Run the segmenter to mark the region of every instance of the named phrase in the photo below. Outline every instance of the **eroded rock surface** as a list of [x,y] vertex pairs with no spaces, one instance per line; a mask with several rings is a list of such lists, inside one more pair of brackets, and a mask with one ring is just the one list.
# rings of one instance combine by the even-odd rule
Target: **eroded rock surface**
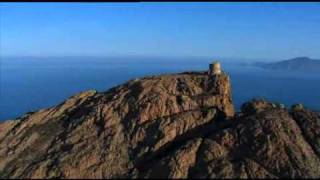
[[249,178],[314,177],[320,177],[320,149],[319,135],[320,119],[319,114],[306,109],[292,110],[281,108],[263,100],[253,100],[243,105],[242,112],[235,115],[231,97],[231,85],[229,77],[224,73],[212,76],[202,72],[185,73],[156,76],[133,80],[104,92],[89,91],[80,93],[70,98],[57,106],[35,112],[29,113],[15,120],[4,121],[0,125],[0,178],[136,178],[140,177],[147,178],[151,177],[162,178],[228,178],[245,177]]

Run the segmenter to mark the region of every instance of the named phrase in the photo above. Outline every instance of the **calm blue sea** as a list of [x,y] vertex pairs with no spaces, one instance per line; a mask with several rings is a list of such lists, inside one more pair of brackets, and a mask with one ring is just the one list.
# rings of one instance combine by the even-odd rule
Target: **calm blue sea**
[[[145,57],[141,58],[133,57],[104,58],[82,57],[53,57],[43,58],[22,57],[18,58],[1,58],[0,67],[0,120],[13,119],[27,112],[49,107],[56,105],[76,93],[91,89],[95,89],[99,91],[105,91],[113,86],[121,84],[133,78],[159,74],[198,70],[207,70],[210,59],[202,58],[191,58],[187,59],[169,58],[151,58]],[[235,106],[239,108],[242,103],[255,97],[263,97],[270,100],[283,103],[287,106],[299,102],[304,103],[307,107],[318,110],[320,109],[320,75],[314,74],[273,71],[269,71],[247,66],[243,66],[232,61],[222,60],[222,66],[224,70],[228,72],[231,77],[232,85],[233,98]]]

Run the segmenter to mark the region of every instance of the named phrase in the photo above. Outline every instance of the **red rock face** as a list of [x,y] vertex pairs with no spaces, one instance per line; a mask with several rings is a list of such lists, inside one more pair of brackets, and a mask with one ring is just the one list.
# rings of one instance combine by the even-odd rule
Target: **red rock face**
[[16,120],[6,121],[0,124],[0,177],[5,178],[133,178],[141,177],[146,178],[190,178],[194,177],[217,178],[240,177],[258,178],[275,177],[320,177],[319,144],[318,136],[319,114],[307,110],[291,111],[275,106],[265,101],[255,101],[249,102],[243,107],[243,112],[235,115],[231,97],[231,87],[229,77],[224,74],[209,76],[205,73],[184,73],[177,74],[147,77],[139,80],[134,80],[105,92],[99,93],[92,91],[83,92],[74,96],[57,106],[24,115]]

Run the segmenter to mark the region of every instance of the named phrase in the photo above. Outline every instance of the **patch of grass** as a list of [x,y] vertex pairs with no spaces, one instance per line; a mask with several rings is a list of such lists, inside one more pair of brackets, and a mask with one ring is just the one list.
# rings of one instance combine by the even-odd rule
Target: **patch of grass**
[[285,123],[282,124],[283,129],[286,134],[291,135],[291,131],[287,124]]
[[7,179],[7,175],[4,171],[0,171],[0,179]]
[[55,167],[55,168],[52,169],[49,173],[49,174],[48,178],[52,179],[53,178],[59,178],[61,174],[59,169]]

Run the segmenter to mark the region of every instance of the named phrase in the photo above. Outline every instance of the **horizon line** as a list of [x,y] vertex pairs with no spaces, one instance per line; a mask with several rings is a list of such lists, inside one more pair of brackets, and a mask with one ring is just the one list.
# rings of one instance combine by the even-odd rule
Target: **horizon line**
[[177,56],[171,55],[0,55],[0,60],[3,58],[174,58],[178,59],[185,58],[194,59],[198,58],[218,60],[220,59],[225,60],[285,60],[302,57],[308,57],[311,59],[316,59],[318,58],[313,58],[309,56],[303,56],[305,55],[297,56],[293,56],[289,58],[266,58],[260,57],[256,58],[250,57],[237,57],[217,56],[202,56],[196,55],[192,56],[188,55],[181,55]]

